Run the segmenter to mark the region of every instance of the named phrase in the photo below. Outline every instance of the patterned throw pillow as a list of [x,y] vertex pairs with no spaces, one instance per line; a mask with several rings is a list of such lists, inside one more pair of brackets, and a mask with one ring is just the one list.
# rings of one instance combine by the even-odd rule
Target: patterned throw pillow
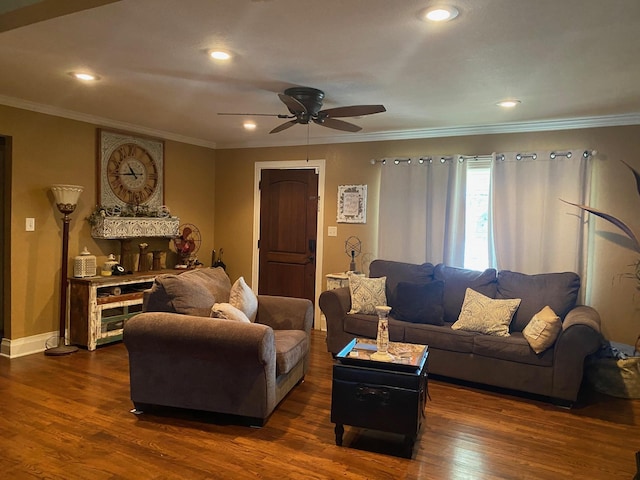
[[236,281],[231,288],[229,299],[229,303],[244,313],[248,317],[251,322],[255,322],[256,316],[257,316],[258,304],[257,297],[251,289],[246,283],[243,277],[241,275]]
[[349,275],[349,286],[351,297],[351,309],[348,313],[376,314],[375,306],[386,306],[387,304],[385,289],[386,283],[386,277],[371,278],[355,275]]
[[523,331],[523,335],[537,355],[553,345],[562,329],[562,323],[559,317],[549,306],[545,306],[541,311],[534,315]]
[[485,296],[467,287],[462,308],[457,321],[450,327],[455,330],[461,330],[474,332],[497,336],[510,336],[509,331],[509,325],[515,312],[520,304],[521,299],[503,299],[495,300]]

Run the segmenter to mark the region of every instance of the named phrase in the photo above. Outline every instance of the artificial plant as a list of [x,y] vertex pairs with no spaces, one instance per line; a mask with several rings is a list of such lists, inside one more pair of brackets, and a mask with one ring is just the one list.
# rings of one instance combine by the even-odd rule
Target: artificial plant
[[[565,201],[564,202],[577,207],[583,210],[606,220],[617,227],[630,239],[631,243],[629,246],[636,252],[640,254],[640,242],[638,238],[630,227],[622,221],[614,216],[588,206]],[[630,169],[634,176],[638,195],[640,196],[640,173],[624,161],[620,161]],[[639,274],[637,270],[636,277]]]

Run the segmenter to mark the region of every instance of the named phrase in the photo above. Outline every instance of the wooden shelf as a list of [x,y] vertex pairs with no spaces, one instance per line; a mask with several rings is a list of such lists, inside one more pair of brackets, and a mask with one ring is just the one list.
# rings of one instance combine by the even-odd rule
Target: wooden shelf
[[97,346],[114,342],[121,340],[124,323],[133,316],[141,312],[144,294],[144,290],[151,287],[156,276],[168,273],[179,274],[185,270],[159,270],[146,272],[136,272],[132,274],[119,276],[101,276],[69,279],[68,318],[68,339],[70,343],[87,347],[90,351],[95,350]]

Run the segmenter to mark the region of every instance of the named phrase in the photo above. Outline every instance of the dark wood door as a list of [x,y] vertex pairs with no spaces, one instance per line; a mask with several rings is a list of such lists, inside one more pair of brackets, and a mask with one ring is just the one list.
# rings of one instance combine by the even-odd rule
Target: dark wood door
[[262,170],[260,186],[260,230],[259,253],[259,294],[302,298],[306,298],[314,302],[315,294],[315,268],[318,197],[318,176],[313,169],[281,169],[276,170]]

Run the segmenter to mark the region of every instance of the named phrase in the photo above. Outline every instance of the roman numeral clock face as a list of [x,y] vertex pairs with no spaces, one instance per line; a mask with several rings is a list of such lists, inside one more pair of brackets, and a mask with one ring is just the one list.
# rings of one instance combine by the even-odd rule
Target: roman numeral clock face
[[164,201],[164,183],[163,179],[164,163],[164,141],[159,139],[135,136],[127,133],[98,129],[98,172],[98,204],[104,207],[112,207],[143,206],[153,210],[162,206]]
[[157,189],[159,178],[156,162],[144,148],[134,143],[126,143],[117,147],[110,155],[107,164],[107,177],[109,186],[116,197],[127,204],[140,205],[145,204]]

